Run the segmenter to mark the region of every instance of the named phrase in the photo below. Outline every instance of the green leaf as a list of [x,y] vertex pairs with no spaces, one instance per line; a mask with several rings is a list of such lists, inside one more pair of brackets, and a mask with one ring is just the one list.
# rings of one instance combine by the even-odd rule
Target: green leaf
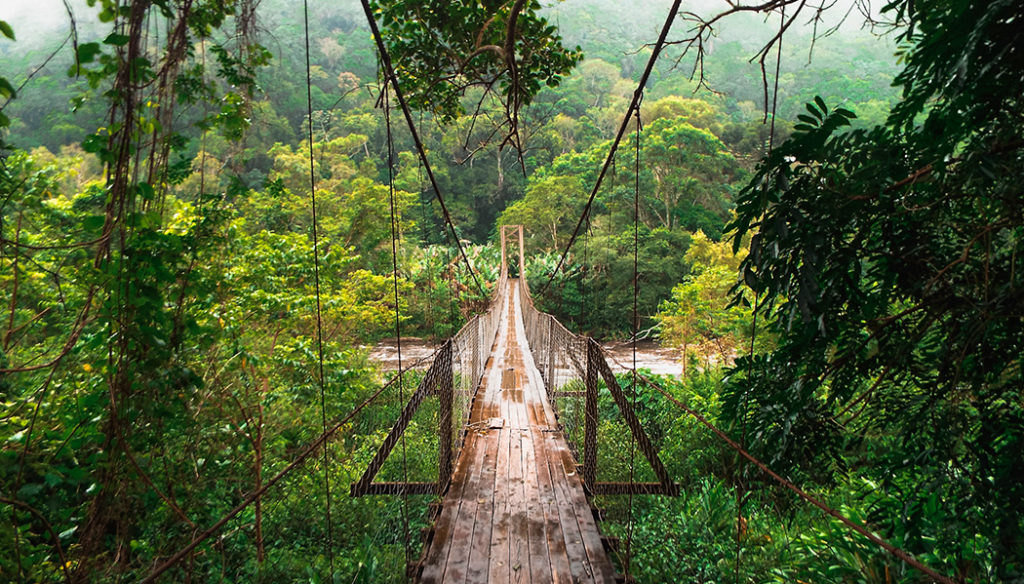
[[13,99],[16,95],[16,91],[6,78],[0,77],[0,95],[9,99]]
[[147,201],[151,201],[155,198],[155,193],[153,187],[149,184],[145,182],[139,182],[136,187],[138,195]]
[[827,112],[828,109],[822,97],[816,95],[814,99],[815,102],[823,113]]
[[76,57],[76,62],[69,67],[67,74],[70,77],[75,77],[83,73],[83,65],[93,61],[97,55],[101,53],[101,48],[99,43],[92,42],[79,45]]
[[91,63],[97,55],[101,53],[101,48],[100,43],[92,42],[88,43],[80,44],[78,48],[78,60],[79,64]]
[[813,106],[815,105],[808,103],[804,105],[808,111],[816,118],[819,120],[824,120],[824,110],[820,111]]
[[103,44],[115,46],[123,46],[127,44],[130,39],[129,36],[117,33],[112,33],[104,39]]
[[16,40],[15,35],[13,29],[7,22],[0,20],[0,33],[12,40]]
[[82,141],[82,147],[85,152],[94,153],[98,153],[106,148],[107,142],[104,138],[96,134],[90,134]]
[[84,229],[92,231],[101,229],[105,222],[105,215],[93,215],[83,218],[82,225]]
[[18,492],[18,497],[22,499],[26,499],[31,497],[37,494],[42,491],[43,487],[42,483],[28,483],[21,487]]

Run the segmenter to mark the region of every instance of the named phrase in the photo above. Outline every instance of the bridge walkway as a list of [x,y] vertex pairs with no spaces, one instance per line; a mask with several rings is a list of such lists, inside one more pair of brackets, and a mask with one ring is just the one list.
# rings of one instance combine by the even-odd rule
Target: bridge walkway
[[520,308],[519,286],[512,279],[486,372],[473,404],[465,442],[424,559],[420,582],[489,582],[552,583],[615,582],[615,570],[605,550],[572,454],[558,428],[555,415],[545,396],[543,381],[529,349]]

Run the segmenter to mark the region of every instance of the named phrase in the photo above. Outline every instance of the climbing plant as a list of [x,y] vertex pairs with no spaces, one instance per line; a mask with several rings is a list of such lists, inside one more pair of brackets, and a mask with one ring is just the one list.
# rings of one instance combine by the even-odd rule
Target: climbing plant
[[[978,534],[992,547],[1001,582],[1024,578],[1024,485],[1018,470],[1024,462],[1024,314],[1024,254],[1024,199],[1018,178],[1024,169],[1022,53],[1012,49],[1024,38],[1016,23],[1024,17],[1022,4],[1008,0],[992,2],[889,2],[884,13],[903,25],[898,36],[905,65],[897,80],[903,95],[883,126],[844,132],[856,114],[817,98],[799,118],[794,137],[768,156],[738,199],[735,242],[752,233],[750,252],[742,266],[744,280],[761,297],[757,312],[775,325],[779,348],[738,362],[725,408],[731,417],[747,419],[756,448],[780,467],[825,481],[850,469],[871,451],[875,469],[868,472],[911,513],[873,516],[892,532],[900,531],[917,552],[941,555]],[[928,531],[923,498],[936,491],[959,521],[938,533]],[[960,551],[944,556],[954,573],[969,574],[972,563]]]
[[[217,335],[197,317],[210,306],[211,283],[196,266],[200,258],[217,242],[225,193],[201,188],[184,201],[171,196],[170,188],[184,177],[174,166],[196,131],[218,132],[234,140],[244,133],[255,68],[266,62],[267,52],[252,40],[251,2],[136,1],[128,3],[105,0],[89,3],[109,29],[101,41],[76,44],[70,75],[83,78],[90,89],[80,100],[101,98],[108,106],[107,121],[81,142],[83,154],[97,159],[104,169],[78,192],[61,192],[61,173],[20,153],[10,159],[12,185],[3,204],[4,256],[12,270],[2,276],[9,296],[0,375],[4,379],[5,426],[15,438],[4,451],[3,491],[18,498],[5,525],[3,580],[49,579],[47,565],[79,582],[90,578],[100,567],[120,573],[144,563],[148,550],[134,542],[138,518],[146,515],[147,506],[161,506],[186,524],[196,525],[182,513],[180,494],[168,483],[157,485],[153,477],[169,476],[169,467],[155,468],[162,448],[193,429],[187,405],[203,384],[194,362]],[[74,550],[64,554],[59,541],[37,540],[38,513],[25,513],[48,502],[60,511],[50,517],[59,524],[65,541],[74,534]],[[174,123],[187,110],[196,124],[189,133]],[[233,24],[230,41],[225,27]]]

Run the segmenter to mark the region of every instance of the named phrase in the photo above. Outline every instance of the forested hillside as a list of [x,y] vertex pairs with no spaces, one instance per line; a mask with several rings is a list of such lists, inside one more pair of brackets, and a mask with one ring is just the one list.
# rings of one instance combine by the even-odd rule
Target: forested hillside
[[[672,1],[371,2],[430,168],[421,157],[359,3],[274,0],[92,0],[0,11],[0,581],[136,582],[239,504],[245,510],[174,568],[165,581],[402,581],[434,497],[352,498],[347,493],[406,400],[410,380],[397,383],[367,358],[368,345],[393,336],[445,339],[485,306],[500,268],[499,227],[525,225],[528,279],[540,306],[580,333],[604,339],[652,338],[679,350],[684,376],[657,379],[669,397],[639,387],[639,415],[683,493],[679,498],[600,496],[604,530],[632,544],[616,559],[643,582],[931,582],[931,578],[779,486],[670,402],[684,401],[777,472],[954,582],[1024,582],[1024,335],[1022,146],[1022,8],[1013,0],[867,3],[698,3],[675,21],[600,189],[590,198]],[[412,473],[436,473],[436,419],[416,419],[409,432]],[[371,402],[321,454],[306,447],[366,399]],[[317,453],[262,499],[268,479],[308,452]],[[614,447],[621,420],[601,430]],[[607,480],[626,480],[626,468],[611,465]]]

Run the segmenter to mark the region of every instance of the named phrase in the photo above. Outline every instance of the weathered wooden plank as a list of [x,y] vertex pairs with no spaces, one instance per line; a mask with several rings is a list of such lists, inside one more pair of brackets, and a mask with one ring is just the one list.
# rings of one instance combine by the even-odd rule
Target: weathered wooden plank
[[543,511],[545,541],[548,553],[552,582],[572,582],[572,574],[566,547],[560,524],[560,515],[558,509],[558,503],[552,482],[548,459],[549,450],[546,443],[549,438],[548,433],[535,429],[534,449],[536,468],[537,487]]
[[[522,582],[524,564],[529,563],[527,509],[524,485],[523,451],[524,441],[528,439],[528,435],[524,433],[521,415],[517,415],[518,426],[512,430],[509,471],[509,476],[508,535],[508,582]],[[520,414],[524,412],[525,408],[516,408]],[[528,567],[525,573],[529,572]]]
[[[474,581],[464,579],[468,576],[470,556],[474,539],[485,533],[489,536],[490,523],[489,514],[493,513],[493,498],[497,469],[497,460],[503,427],[489,430],[480,438],[485,441],[484,456],[470,472],[466,479],[472,483],[471,491],[464,492],[465,507],[460,518],[462,528],[453,538],[452,551],[449,555],[449,565],[446,569],[446,582]],[[493,359],[488,379],[478,412],[479,418],[474,418],[472,423],[477,424],[481,421],[493,419],[500,416],[499,404],[494,399],[496,387],[500,378],[499,359]],[[483,517],[488,519],[484,522],[480,522]]]
[[574,509],[580,534],[594,573],[594,579],[599,582],[612,581],[615,577],[615,571],[603,547],[599,531],[583,491],[581,478],[575,471],[576,467],[574,459],[568,449],[563,449],[561,453],[563,465],[566,470],[568,487],[567,491]]
[[487,582],[491,560],[491,546],[495,531],[495,516],[498,512],[498,508],[503,502],[498,489],[501,483],[502,465],[507,463],[509,430],[507,426],[495,432],[489,445],[493,454],[486,460],[483,475],[487,479],[480,482],[480,490],[470,495],[477,500],[477,510],[472,533],[468,540],[460,544],[461,555],[465,556],[466,566],[466,582]]
[[[469,578],[469,582],[508,582],[509,571],[508,556],[509,544],[508,539],[509,523],[509,477],[510,457],[513,429],[509,423],[502,430],[501,440],[498,446],[496,481],[492,493],[494,501],[490,517],[483,520],[491,522],[490,536],[486,541],[482,538],[477,538],[472,549],[471,570],[470,575],[480,575],[482,579]],[[507,406],[503,401],[503,409],[507,416]]]
[[544,442],[549,449],[548,468],[556,501],[556,507],[559,519],[559,536],[564,543],[569,561],[571,582],[589,582],[594,581],[594,574],[579,530],[579,526],[568,489],[564,466],[562,465],[560,448],[552,448],[552,442],[558,439],[550,433],[549,438]]
[[468,501],[464,496],[468,473],[471,469],[478,468],[483,464],[485,449],[485,441],[479,435],[469,435],[460,460],[453,475],[452,485],[445,500],[444,506],[436,524],[434,538],[424,557],[423,570],[419,581],[426,583],[441,582],[452,545],[456,524],[463,507]]
[[528,440],[524,441],[523,451],[524,459],[524,497],[526,501],[526,507],[528,550],[528,559],[525,580],[536,584],[553,582],[551,564],[547,543],[545,510],[540,498],[540,483],[536,457],[536,443],[543,440],[543,435],[533,423],[528,429]]
[[490,430],[482,437],[484,454],[478,465],[470,471],[466,488],[462,496],[463,502],[456,520],[444,571],[443,582],[476,582],[481,580],[471,579],[470,562],[473,551],[472,543],[483,534],[489,535],[490,525],[489,517],[492,512],[494,501],[493,489],[495,477],[495,463],[501,430]]

